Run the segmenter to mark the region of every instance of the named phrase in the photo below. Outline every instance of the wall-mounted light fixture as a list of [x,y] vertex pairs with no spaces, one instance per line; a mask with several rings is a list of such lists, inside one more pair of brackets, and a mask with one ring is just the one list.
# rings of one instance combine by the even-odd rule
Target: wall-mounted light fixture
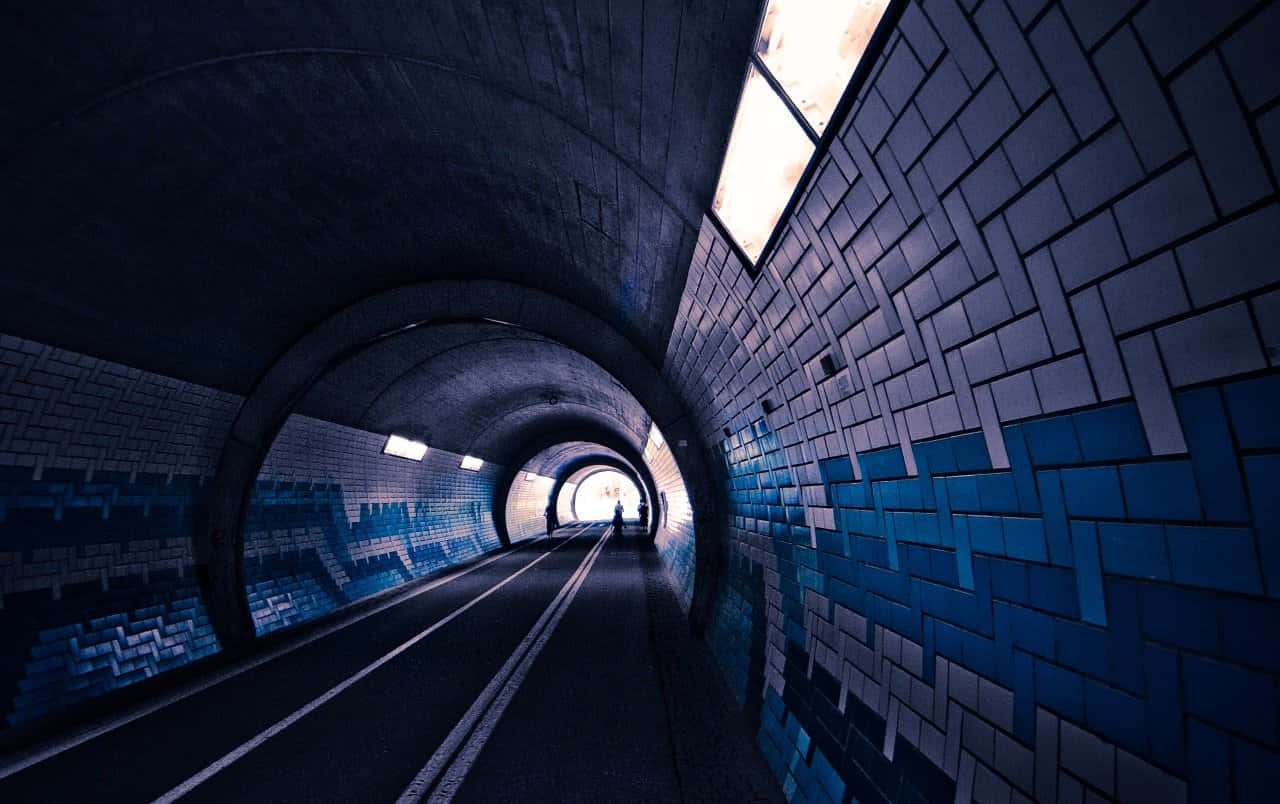
[[428,449],[428,445],[420,441],[393,434],[389,436],[382,451],[384,454],[411,460],[418,462],[422,461]]
[[471,456],[467,455],[462,458],[460,466],[462,469],[470,471],[478,471],[484,464],[484,460]]

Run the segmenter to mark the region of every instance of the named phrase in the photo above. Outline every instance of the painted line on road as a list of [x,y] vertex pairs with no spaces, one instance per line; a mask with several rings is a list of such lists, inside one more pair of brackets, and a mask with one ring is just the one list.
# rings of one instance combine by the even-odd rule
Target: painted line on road
[[[108,720],[96,723],[7,756],[0,760],[0,780],[40,763],[231,679],[373,616],[489,565],[515,552],[508,550],[469,566],[449,573],[420,586],[407,590],[390,590],[384,601],[341,619],[254,657],[235,664],[178,688],[169,693],[113,716]],[[549,538],[544,536],[515,543],[518,550]]]
[[545,552],[468,602],[455,609],[447,615],[319,696],[226,754],[155,800],[155,804],[164,804],[175,801],[201,784],[357,683],[508,584],[572,540],[566,538],[560,544]]
[[429,796],[432,803],[446,804],[453,798],[536,659],[563,617],[596,561],[611,533],[611,529],[607,529],[522,641],[432,756],[397,800],[397,804],[417,804]]

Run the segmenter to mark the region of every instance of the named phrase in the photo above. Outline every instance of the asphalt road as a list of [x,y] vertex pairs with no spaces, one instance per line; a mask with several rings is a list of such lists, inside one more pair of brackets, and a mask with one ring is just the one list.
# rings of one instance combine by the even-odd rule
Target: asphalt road
[[[688,799],[689,780],[681,780],[663,672],[652,643],[645,577],[652,586],[657,557],[631,540],[611,539],[604,525],[565,527],[552,539],[529,544],[345,627],[0,779],[0,801],[307,801],[679,801]],[[758,789],[763,762],[746,741],[744,749],[716,760],[747,765]]]

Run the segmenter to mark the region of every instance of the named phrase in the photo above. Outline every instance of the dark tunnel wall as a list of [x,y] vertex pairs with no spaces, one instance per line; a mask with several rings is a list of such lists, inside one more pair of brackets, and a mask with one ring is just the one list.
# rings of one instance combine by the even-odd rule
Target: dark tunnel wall
[[431,447],[421,463],[382,454],[386,436],[294,414],[289,418],[266,457],[246,513],[244,559],[245,586],[255,629],[259,635],[324,614],[338,607],[470,559],[501,546],[492,518],[494,485],[502,467],[487,462],[475,472],[459,468],[461,455]]
[[[1280,157],[1274,42],[1280,41],[1280,8],[1271,3],[910,2],[774,253],[754,280],[710,221],[703,226],[664,366],[709,443],[722,444],[732,506],[731,558],[709,634],[725,674],[759,724],[759,741],[791,801],[1024,800],[1267,800],[1274,795],[1279,750],[1280,434],[1273,412],[1280,406],[1279,223],[1275,179]],[[819,360],[829,354],[837,370],[827,377]]]
[[219,650],[194,573],[193,541],[204,522],[208,483],[240,398],[225,393],[10,336],[0,336],[0,579],[0,712],[10,726],[175,668]]
[[[0,335],[0,617],[0,712],[10,727],[169,671],[220,650],[195,573],[194,538],[205,525],[209,482],[241,397],[22,339]],[[492,521],[492,488],[500,467],[487,463],[478,473],[459,469],[460,455],[433,448],[421,464],[380,454],[386,436],[302,416],[292,416],[271,448],[246,514],[244,574],[256,630],[264,633],[320,615],[339,606],[495,549],[500,544]]]

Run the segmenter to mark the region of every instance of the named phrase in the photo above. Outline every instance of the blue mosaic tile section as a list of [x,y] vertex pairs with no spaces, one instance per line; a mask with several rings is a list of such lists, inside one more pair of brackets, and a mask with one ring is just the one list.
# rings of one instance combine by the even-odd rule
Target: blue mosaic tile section
[[358,518],[347,521],[347,493],[339,484],[259,481],[246,517],[246,533],[275,545],[279,540],[272,534],[303,533],[307,536],[290,544],[299,548],[246,558],[246,589],[257,633],[263,634],[316,617],[349,603],[449,567],[501,546],[492,524],[492,513],[477,501],[440,499],[359,504]]
[[193,528],[203,520],[203,487],[198,477],[102,472],[89,475],[82,470],[46,469],[35,480],[29,467],[0,467],[0,568],[7,590],[0,613],[0,637],[7,648],[0,656],[0,711],[7,725],[14,725],[131,684],[220,650],[191,571]]
[[[900,739],[886,760],[884,716],[863,707],[808,655],[814,628],[806,618],[807,590],[864,617],[869,643],[879,625],[923,647],[921,680],[933,685],[934,657],[944,657],[1013,692],[1008,737],[1033,748],[1037,740],[1037,709],[1071,723],[1179,778],[1200,773],[1194,745],[1277,767],[1279,746],[1280,580],[1274,559],[1280,531],[1275,498],[1280,486],[1280,439],[1252,417],[1280,407],[1280,378],[1273,376],[1178,392],[1174,398],[1191,453],[1174,457],[1152,457],[1133,403],[1114,404],[1003,427],[1011,468],[993,470],[980,432],[913,444],[917,476],[908,476],[899,448],[859,454],[861,481],[845,457],[819,462],[823,487],[834,508],[835,530],[804,527],[803,506],[788,486],[781,445],[762,420],[725,443],[735,518],[764,528],[776,556],[779,622],[769,623],[764,586],[748,583],[755,561],[733,561],[709,637],[734,691],[778,670],[742,648],[777,626],[786,646],[781,697],[769,687],[761,714],[761,744],[790,797],[823,793],[805,778],[818,743],[853,797],[879,799],[904,782],[932,778],[934,793],[949,798],[955,788],[925,756]],[[980,764],[970,783],[1005,783]]]
[[38,632],[22,679],[18,683],[5,724],[14,725],[165,672],[219,651],[219,645],[194,583],[180,583],[167,588],[162,584],[152,586],[139,602],[150,600],[152,604]]
[[808,734],[793,714],[787,711],[780,698],[770,691],[763,710],[757,739],[770,769],[778,780],[788,802],[812,802],[816,804],[837,804],[844,800],[845,784],[822,750],[813,744]]

